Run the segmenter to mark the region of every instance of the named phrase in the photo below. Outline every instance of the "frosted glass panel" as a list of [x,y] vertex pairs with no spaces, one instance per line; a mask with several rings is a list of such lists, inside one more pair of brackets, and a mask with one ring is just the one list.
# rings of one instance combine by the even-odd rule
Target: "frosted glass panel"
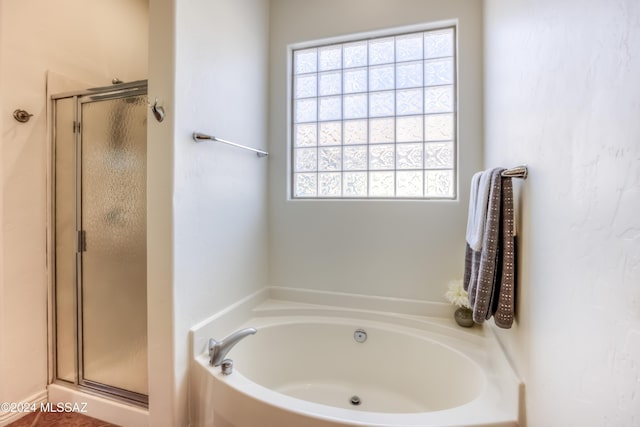
[[396,61],[399,62],[422,59],[423,51],[423,33],[418,33],[416,34],[412,34],[396,37]]
[[425,33],[424,40],[425,58],[447,57],[453,55],[453,44],[454,38],[452,29],[444,29],[446,30],[432,31]]
[[398,91],[396,95],[397,107],[397,115],[420,114],[423,112],[423,89],[410,89],[408,90],[402,90]]
[[344,122],[344,144],[363,144],[367,142],[367,120],[351,120]]
[[367,79],[367,69],[356,69],[352,70],[344,71],[344,93],[352,93],[363,92],[367,91],[368,80]]
[[396,191],[396,195],[399,197],[423,197],[423,171],[398,171],[396,179],[397,186]]
[[440,198],[449,198],[453,197],[454,193],[453,171],[449,170],[443,171],[425,171],[425,194],[427,197]]
[[376,92],[370,94],[370,117],[393,116],[395,112],[394,105],[394,92],[390,91],[391,92]]
[[319,71],[323,71],[340,69],[342,66],[342,45],[336,45],[334,46],[330,46],[324,47],[319,49]]
[[416,143],[414,144],[397,144],[397,169],[423,169],[423,143]]
[[407,116],[405,117],[398,117],[396,120],[396,126],[397,130],[396,135],[396,142],[404,142],[423,141],[423,116]]
[[344,181],[344,195],[351,197],[366,197],[368,194],[367,180],[368,174],[367,172],[345,172],[343,177]]
[[396,87],[399,89],[417,87],[423,87],[423,66],[422,62],[413,62],[411,63],[406,63],[398,64],[396,72],[397,78]]
[[449,58],[445,59],[425,61],[425,85],[428,86],[449,84],[453,84],[453,59]]
[[394,89],[395,81],[394,64],[389,65],[374,67],[370,68],[369,73],[369,90],[374,91],[387,90]]
[[389,38],[373,40],[369,42],[369,65],[374,65],[381,64],[390,63],[394,62],[394,46],[395,44],[393,36]]
[[348,146],[344,148],[344,159],[343,170],[367,170],[367,146]]
[[313,173],[295,173],[294,176],[294,195],[297,197],[315,197],[317,194],[317,174]]
[[453,167],[454,159],[453,144],[450,140],[446,142],[428,143],[425,144],[425,167],[431,169],[448,169]]
[[301,50],[294,52],[294,67],[297,74],[308,73],[317,71],[317,49],[313,48],[311,49]]
[[56,341],[56,360],[57,378],[72,382],[76,382],[75,353],[76,340],[75,329],[75,293],[76,283],[75,279],[77,239],[75,219],[76,215],[75,208],[75,137],[72,129],[72,125],[75,119],[75,98],[64,98],[56,101],[55,140],[55,191],[56,195],[55,214],[55,264]]
[[394,145],[390,144],[382,144],[380,145],[371,145],[369,148],[369,169],[374,170],[385,170],[394,169],[395,153],[395,149]]
[[425,90],[425,113],[434,113],[453,112],[453,90],[452,86],[439,86],[437,87],[427,87]]
[[341,173],[319,173],[318,176],[318,191],[320,197],[339,197],[341,194]]
[[319,107],[319,120],[323,121],[326,120],[336,120],[342,118],[342,101],[341,97],[328,97],[324,98],[320,98]]
[[338,121],[336,122],[326,122],[320,123],[320,139],[319,141],[320,145],[340,145],[342,137],[341,138],[342,130],[342,122]]
[[395,179],[394,180],[395,172],[370,172],[369,175],[370,180],[369,189],[370,195],[378,197],[393,197],[395,193],[394,189]]
[[448,140],[453,139],[453,114],[439,114],[437,115],[429,115],[425,117],[425,138],[427,141]]
[[394,126],[395,118],[383,118],[381,119],[374,119],[370,120],[370,127],[369,140],[371,144],[378,143],[386,143],[394,141]]
[[298,147],[302,147],[315,146],[317,143],[317,125],[314,123],[310,124],[300,124],[295,126],[294,146]]
[[366,66],[367,64],[367,58],[368,46],[366,41],[360,41],[362,42],[349,43],[344,45],[344,68],[348,68]]
[[147,99],[145,95],[133,97],[92,102],[82,104],[82,225],[86,233],[86,250],[82,255],[82,354],[84,366],[83,379],[147,395],[146,250],[146,121]]
[[356,95],[348,95],[344,96],[344,118],[347,119],[367,118],[367,94],[358,94]]
[[309,171],[315,171],[317,168],[317,148],[302,148],[294,150],[294,162],[295,164],[294,169],[296,172]]
[[317,119],[317,98],[312,98],[308,99],[304,99],[295,101],[296,115],[296,122],[300,123],[305,122],[315,122]]
[[341,159],[342,151],[341,147],[323,147],[319,149],[319,162],[318,169],[321,171],[337,171],[341,170]]
[[304,75],[296,77],[295,82],[295,98],[302,98],[313,97],[317,96],[317,77],[314,73],[310,75]]
[[336,95],[342,93],[342,76],[341,72],[328,72],[319,74],[319,92],[320,96]]

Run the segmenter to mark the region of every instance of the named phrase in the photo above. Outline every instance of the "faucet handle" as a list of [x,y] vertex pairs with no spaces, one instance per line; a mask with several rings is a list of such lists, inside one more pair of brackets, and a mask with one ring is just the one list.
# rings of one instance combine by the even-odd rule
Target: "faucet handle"
[[210,361],[210,364],[213,365],[213,361],[215,356],[217,352],[217,348],[219,344],[219,342],[213,338],[209,338],[209,347],[208,353]]
[[233,360],[229,359],[224,359],[221,364],[221,371],[223,375],[230,375],[233,371]]

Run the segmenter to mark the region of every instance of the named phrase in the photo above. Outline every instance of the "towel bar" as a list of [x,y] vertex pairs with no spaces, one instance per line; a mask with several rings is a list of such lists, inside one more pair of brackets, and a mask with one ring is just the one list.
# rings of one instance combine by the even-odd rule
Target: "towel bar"
[[522,165],[516,167],[504,170],[501,174],[502,177],[506,177],[526,179],[528,175],[528,169],[526,165]]
[[264,157],[268,156],[268,152],[250,147],[239,144],[219,138],[212,136],[196,132],[194,132],[192,136],[195,141],[198,142],[207,140],[219,142],[254,152],[255,152],[258,157]]

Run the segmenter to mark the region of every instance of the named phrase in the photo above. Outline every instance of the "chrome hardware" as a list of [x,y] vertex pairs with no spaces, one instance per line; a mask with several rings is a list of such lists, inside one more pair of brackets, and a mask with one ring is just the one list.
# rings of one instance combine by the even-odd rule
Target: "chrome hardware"
[[112,79],[112,84],[114,85],[118,84],[122,84],[123,82],[123,81],[116,77]]
[[241,340],[247,336],[255,334],[258,331],[254,328],[244,328],[246,329],[239,330],[219,341],[212,338],[209,339],[209,349],[210,365],[217,367],[221,365],[225,359],[225,357],[232,347],[236,345]]
[[526,165],[522,165],[516,167],[504,170],[501,174],[502,177],[506,177],[526,179],[528,175],[528,168]]
[[212,136],[196,132],[192,134],[193,139],[197,142],[208,140],[213,141],[219,142],[254,152],[255,152],[258,157],[264,157],[268,156],[268,152],[250,147],[239,144],[219,138]]
[[361,404],[361,399],[356,395],[355,395],[351,397],[350,400],[351,405],[357,406]]
[[354,335],[353,335],[356,342],[360,343],[364,343],[367,339],[367,333],[365,330],[361,329],[357,329],[354,333]]
[[28,122],[33,115],[24,110],[20,109],[16,109],[13,113],[13,116],[15,120],[21,123],[24,123]]
[[221,371],[223,375],[230,375],[233,371],[233,360],[229,359],[224,359],[221,364]]
[[152,105],[150,105],[151,110],[155,118],[158,122],[162,122],[164,120],[165,114],[164,108],[162,106],[158,105],[158,102],[157,97]]

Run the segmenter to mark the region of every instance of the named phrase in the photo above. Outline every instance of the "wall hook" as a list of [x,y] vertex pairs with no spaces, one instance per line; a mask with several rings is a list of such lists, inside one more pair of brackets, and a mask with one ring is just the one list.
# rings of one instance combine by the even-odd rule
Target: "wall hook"
[[13,113],[13,115],[14,119],[21,123],[25,123],[29,121],[33,114],[29,114],[27,111],[20,109],[16,109]]
[[163,107],[158,105],[158,101],[156,97],[154,104],[150,106],[150,107],[153,114],[155,118],[158,122],[162,122],[164,120],[165,112]]

